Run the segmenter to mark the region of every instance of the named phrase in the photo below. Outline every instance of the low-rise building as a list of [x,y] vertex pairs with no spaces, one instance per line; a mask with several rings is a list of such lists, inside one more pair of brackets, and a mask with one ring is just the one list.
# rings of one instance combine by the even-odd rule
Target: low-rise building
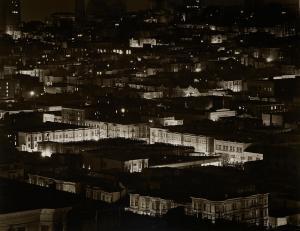
[[203,135],[190,134],[177,132],[174,132],[164,128],[150,128],[150,144],[159,143],[165,143],[175,145],[187,146],[195,148],[195,152],[200,152],[205,154],[209,154],[213,153],[214,148],[213,145],[213,139],[214,138]]
[[251,152],[247,152],[246,150],[250,145],[251,147],[251,143],[247,143],[239,141],[235,141],[225,140],[215,139],[215,153],[224,157],[224,162],[229,165],[242,164],[246,162],[253,161],[262,160],[263,158],[263,154],[259,153]]
[[216,220],[221,219],[232,221],[240,223],[247,223],[259,226],[263,226],[267,227],[269,225],[268,220],[268,194],[256,194],[248,196],[234,198],[230,198],[223,200],[209,200],[204,198],[198,197],[192,197],[192,215],[200,218],[210,220],[214,223]]
[[79,127],[80,126],[62,124],[56,123],[44,123],[43,126],[25,129],[18,132],[18,147],[20,151],[34,152],[38,151],[38,142],[49,141],[58,142],[60,143],[82,141],[97,140],[101,139],[100,138],[99,129],[95,128]]
[[[240,170],[232,168],[208,167],[184,169],[172,169],[168,168],[156,169],[150,169],[144,172],[143,185],[145,186],[140,185],[139,189],[130,194],[130,203],[126,210],[137,214],[160,217],[164,215],[174,208],[183,207],[186,215],[209,221],[213,223],[217,221],[225,220],[238,223],[246,223],[250,225],[269,227],[269,206],[268,193],[257,190],[252,180]],[[151,187],[156,186],[156,190],[149,190],[148,183]],[[187,182],[187,178],[193,180]],[[176,176],[173,175],[176,170]]]
[[165,199],[158,196],[149,196],[137,194],[130,194],[130,206],[125,210],[127,211],[141,215],[146,215],[156,217],[160,217],[164,215],[169,211],[174,208],[179,207],[180,205],[172,199]]
[[243,81],[241,80],[223,80],[218,83],[218,86],[224,89],[225,90],[231,90],[233,92],[242,92],[244,90],[243,87]]
[[85,167],[92,171],[112,170],[118,170],[116,171],[131,173],[142,172],[142,170],[149,167],[149,158],[141,153],[140,154],[136,153],[126,152],[125,149],[123,153],[115,152],[111,152],[106,154],[101,152],[101,150],[98,151],[85,153],[83,155],[83,163]]
[[[72,209],[73,205],[75,205],[76,201],[73,195],[69,195],[59,192],[55,192],[31,185],[9,181],[2,180],[0,181],[1,189],[1,199],[0,222],[0,230],[6,231],[11,230],[60,230],[67,229],[68,225],[68,214]],[[19,196],[21,192],[22,196]]]
[[28,174],[29,179],[28,180],[29,183],[43,187],[49,188],[53,188],[57,190],[67,192],[76,194],[81,192],[81,185],[79,182],[75,182],[71,180],[58,179],[58,178],[50,176],[44,176],[40,175]]
[[118,201],[123,198],[126,194],[127,193],[126,189],[121,183],[115,184],[107,184],[105,185],[97,183],[98,184],[91,185],[87,185],[86,188],[86,198],[94,200],[102,201],[108,203],[114,203]]
[[213,121],[217,121],[221,119],[221,118],[234,117],[236,116],[236,111],[228,109],[219,109],[219,110],[208,112],[208,119]]

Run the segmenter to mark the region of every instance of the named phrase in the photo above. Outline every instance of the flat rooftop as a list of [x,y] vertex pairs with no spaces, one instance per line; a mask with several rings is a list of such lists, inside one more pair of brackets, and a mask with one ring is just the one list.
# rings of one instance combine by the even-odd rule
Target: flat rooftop
[[20,183],[15,181],[0,179],[0,205],[0,214],[3,214],[16,212],[30,210],[41,209],[45,208],[52,209],[59,208],[70,207],[76,204],[82,200],[78,197],[72,194],[61,192],[24,183]]
[[[143,195],[153,196],[168,199],[173,199],[181,201],[190,201],[190,197],[202,198],[219,201],[228,199],[249,196],[256,194],[263,193],[258,191],[252,179],[243,173],[243,171],[232,168],[218,167],[200,167],[198,168],[185,169],[183,170],[166,168],[154,169],[146,169],[143,173],[143,175],[140,180],[144,184],[135,183],[140,185],[136,187],[135,193]],[[158,185],[155,190],[146,186],[148,181]]]

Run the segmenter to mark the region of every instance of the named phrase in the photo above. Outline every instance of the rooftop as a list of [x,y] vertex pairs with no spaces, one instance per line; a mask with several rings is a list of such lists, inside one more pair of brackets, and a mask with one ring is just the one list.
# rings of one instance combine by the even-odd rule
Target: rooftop
[[209,167],[201,167],[182,170],[165,168],[159,169],[146,169],[142,178],[143,184],[138,186],[136,192],[145,195],[154,196],[169,199],[182,200],[186,201],[191,197],[204,198],[212,200],[222,200],[253,195],[259,193],[256,189],[255,185],[250,178],[241,171],[233,168]]
[[40,209],[47,208],[51,209],[67,207],[72,206],[78,203],[81,199],[72,194],[61,192],[56,191],[27,184],[8,180],[0,179],[0,188],[1,186],[0,195],[0,212],[1,214],[17,212],[22,211]]

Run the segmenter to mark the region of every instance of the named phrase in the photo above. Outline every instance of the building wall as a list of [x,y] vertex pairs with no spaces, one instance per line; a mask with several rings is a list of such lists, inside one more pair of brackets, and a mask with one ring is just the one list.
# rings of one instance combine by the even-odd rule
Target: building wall
[[124,166],[124,171],[127,172],[133,173],[138,172],[142,172],[144,168],[148,168],[149,166],[148,159],[140,159],[138,160],[133,160],[125,161]]
[[98,140],[100,139],[99,129],[93,128],[75,128],[77,129],[59,130],[52,131],[34,132],[18,132],[18,137],[19,149],[23,151],[32,152],[37,152],[38,150],[38,143],[41,142],[48,141],[52,141],[61,143],[81,141]]
[[195,152],[200,152],[206,154],[210,154],[214,152],[213,139],[213,138],[201,135],[197,135],[180,133],[171,132],[166,129],[158,128],[150,128],[150,144],[159,143],[163,143],[175,145],[189,146],[195,148]]
[[165,215],[170,209],[180,206],[181,205],[177,203],[172,200],[169,200],[156,197],[144,196],[137,194],[130,194],[130,206],[125,210],[142,215],[147,215],[151,216],[158,217]]
[[103,138],[120,138],[131,139],[146,140],[146,142],[149,138],[149,129],[148,125],[144,124],[121,124],[105,122],[100,121],[86,120],[85,125],[90,127],[99,128],[100,130],[100,137]]
[[236,111],[228,110],[227,110],[223,109],[225,110],[220,110],[212,112],[209,113],[208,118],[209,119],[213,121],[217,121],[221,119],[222,118],[231,117],[235,117],[236,115]]
[[230,90],[234,92],[239,92],[243,91],[243,81],[241,80],[235,80],[225,81],[226,80],[219,82],[218,85],[224,89],[226,90]]
[[262,116],[262,121],[264,126],[274,126],[279,127],[283,126],[283,115],[281,114],[269,114],[263,113]]
[[218,219],[222,219],[244,223],[248,223],[258,225],[269,226],[268,215],[268,194],[257,194],[246,197],[235,198],[229,199],[222,201],[213,201],[202,198],[196,198],[192,197],[192,209],[191,213],[192,215],[203,219],[207,219],[213,222]]
[[96,187],[87,187],[86,192],[86,198],[90,198],[88,199],[103,201],[107,203],[114,203],[120,200],[123,195],[123,193],[121,192],[108,192],[100,188]]
[[62,122],[65,123],[79,125],[84,125],[85,119],[85,111],[80,109],[67,108],[63,108],[61,112],[62,114]]
[[244,152],[246,151],[244,150],[252,144],[248,143],[245,143],[228,141],[224,140],[217,140],[216,138],[215,143],[215,154],[218,154],[224,157],[224,161],[228,164],[241,164],[250,161],[262,160],[263,159],[263,155],[259,153]]
[[215,158],[211,159],[210,159],[191,161],[177,163],[163,164],[157,165],[153,165],[149,168],[178,168],[180,169],[196,167],[205,166],[222,166],[223,160],[222,162],[222,158],[218,157]]
[[44,187],[51,187],[57,189],[55,190],[63,191],[71,193],[80,193],[81,188],[79,183],[60,180],[59,180],[52,178],[43,176],[28,174],[29,179],[28,180],[29,183],[32,184]]
[[40,209],[24,211],[4,214],[0,215],[0,231],[21,230],[28,230],[33,231],[50,230],[48,231],[56,230],[56,226],[59,225],[65,230],[67,227],[67,214],[71,209],[69,206],[64,208],[50,209]]

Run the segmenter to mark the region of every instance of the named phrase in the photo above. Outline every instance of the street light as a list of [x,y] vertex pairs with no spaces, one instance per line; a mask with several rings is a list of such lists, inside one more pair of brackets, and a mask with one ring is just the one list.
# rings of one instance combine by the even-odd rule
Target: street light
[[35,96],[35,92],[34,91],[30,91],[30,93],[29,93],[31,97]]

